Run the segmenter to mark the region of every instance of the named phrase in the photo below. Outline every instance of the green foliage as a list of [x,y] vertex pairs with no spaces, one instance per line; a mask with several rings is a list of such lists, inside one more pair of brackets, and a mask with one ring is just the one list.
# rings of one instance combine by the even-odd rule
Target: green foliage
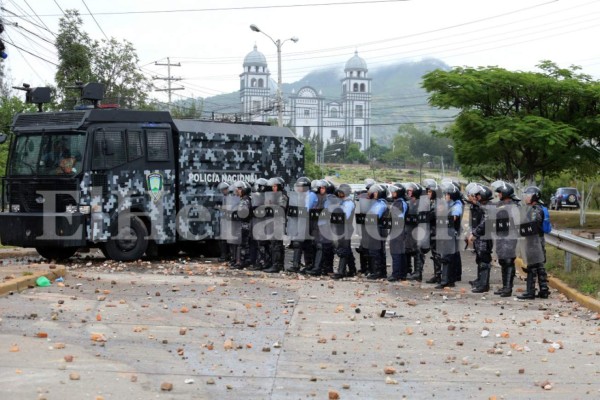
[[347,147],[346,151],[345,160],[347,162],[352,163],[356,162],[361,163],[368,163],[367,156],[363,153],[361,151],[358,143],[350,143]]
[[[537,175],[550,176],[598,158],[593,146],[600,146],[600,121],[597,117],[600,105],[600,85],[585,75],[577,75],[575,66],[570,69],[561,69],[551,62],[543,62],[540,66],[542,73],[508,71],[497,67],[464,68],[458,67],[448,71],[436,70],[424,75],[423,86],[431,95],[429,103],[442,109],[456,108],[460,110],[455,123],[444,131],[445,135],[452,139],[455,144],[457,158],[465,175],[489,180],[500,178],[515,181],[519,175],[532,182]],[[592,173],[598,173],[597,167]]]
[[15,114],[19,112],[28,111],[34,111],[36,106],[27,105],[17,97],[0,97],[0,132],[9,135],[9,139],[5,143],[0,145],[0,176],[4,176],[10,142],[10,127]]
[[315,153],[314,149],[309,140],[303,140],[304,148],[304,164],[305,176],[311,179],[318,179],[323,177],[323,173],[320,167],[314,163],[315,157]]
[[77,10],[65,10],[65,16],[59,19],[59,33],[56,38],[55,43],[57,49],[59,62],[55,76],[57,88],[57,96],[56,101],[59,108],[69,108],[74,103],[67,100],[71,94],[67,92],[67,87],[72,85],[77,81],[86,83],[94,81],[94,76],[92,72],[92,42],[87,33],[82,30],[81,27],[83,22]]
[[546,268],[549,273],[557,277],[572,287],[583,293],[590,295],[597,299],[600,299],[600,270],[598,267],[598,263],[594,263],[577,257],[572,257],[571,273],[564,270],[564,251],[548,246],[547,247],[547,259]]
[[91,82],[98,82],[105,84],[105,97],[108,102],[116,102],[130,108],[146,108],[147,94],[152,87],[151,83],[138,69],[137,64],[139,60],[134,47],[129,41],[125,40],[121,42],[113,38],[100,41],[92,41],[86,32],[82,31],[82,20],[77,10],[66,10],[65,16],[60,18],[59,27],[59,33],[55,41],[59,59],[59,65],[55,76],[56,84],[56,99],[57,107],[61,109],[71,109],[78,100],[78,93],[68,88],[78,82],[86,83]]
[[151,90],[152,86],[151,82],[141,73],[137,67],[139,60],[134,47],[130,42],[126,40],[119,42],[114,37],[109,40],[103,40],[99,43],[95,42],[93,48],[95,49],[92,54],[92,69],[94,78],[99,82],[105,84],[105,98],[110,102],[115,102],[130,108],[139,108],[144,105],[147,99],[147,93]]

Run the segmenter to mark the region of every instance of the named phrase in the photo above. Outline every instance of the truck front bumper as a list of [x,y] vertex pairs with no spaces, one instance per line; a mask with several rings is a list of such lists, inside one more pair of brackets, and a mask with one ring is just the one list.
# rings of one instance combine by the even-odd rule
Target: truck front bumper
[[86,245],[86,219],[88,216],[77,213],[50,213],[46,214],[36,213],[12,213],[4,212],[0,214],[0,240],[3,245],[7,245],[23,247],[38,247],[42,246],[63,247],[80,247]]

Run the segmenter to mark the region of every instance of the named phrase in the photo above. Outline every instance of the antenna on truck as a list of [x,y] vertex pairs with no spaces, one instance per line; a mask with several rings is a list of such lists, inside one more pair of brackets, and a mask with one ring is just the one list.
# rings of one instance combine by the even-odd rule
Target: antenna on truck
[[43,104],[48,103],[51,101],[50,95],[52,90],[48,87],[41,87],[31,88],[29,84],[23,83],[22,87],[14,86],[13,85],[13,89],[22,90],[26,92],[26,103],[37,104],[38,106],[38,112],[43,112]]

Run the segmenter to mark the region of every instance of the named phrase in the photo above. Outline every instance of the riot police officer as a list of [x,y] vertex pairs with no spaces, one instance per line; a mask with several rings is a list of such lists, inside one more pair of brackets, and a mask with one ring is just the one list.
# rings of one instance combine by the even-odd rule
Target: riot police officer
[[436,205],[438,201],[444,201],[441,188],[435,180],[431,179],[425,179],[423,183],[425,187],[427,198],[429,202],[429,213],[427,218],[429,223],[429,232],[430,240],[431,258],[433,265],[433,276],[424,282],[429,284],[440,283],[441,279],[441,272],[442,270],[440,253],[437,251],[436,242]]
[[493,193],[487,186],[476,184],[466,190],[471,202],[471,231],[467,242],[473,243],[476,256],[477,271],[478,271],[477,277],[472,283],[472,293],[483,293],[489,291],[489,281],[490,277],[493,243],[491,236],[487,230],[489,228],[487,223],[488,219],[487,212],[489,204],[493,197]]
[[331,277],[334,279],[341,279],[345,277],[352,277],[356,275],[356,271],[355,258],[351,246],[351,240],[353,232],[353,224],[355,206],[353,201],[349,197],[351,193],[351,187],[347,184],[342,184],[336,189],[336,193],[339,200],[334,207],[331,218],[333,234],[336,239],[335,250],[339,258],[339,262],[337,272]]
[[240,240],[235,252],[235,263],[233,267],[235,269],[242,269],[250,266],[250,239],[251,231],[252,209],[252,205],[250,196],[251,192],[251,187],[249,183],[244,181],[237,181],[232,185],[236,188],[236,193],[239,198],[239,202],[237,206],[235,218],[240,222]]
[[220,224],[220,239],[218,240],[220,252],[219,262],[228,262],[231,258],[227,241],[226,236],[227,238],[226,225],[225,214],[226,198],[229,194],[229,183],[225,182],[221,182],[217,187],[218,191],[222,196],[221,204],[218,205],[219,210],[218,212]]
[[356,207],[355,218],[361,240],[359,246],[356,250],[359,255],[360,273],[366,276],[369,272],[369,253],[367,245],[368,237],[366,232],[364,223],[366,214],[370,206],[370,202],[368,200],[368,191],[372,185],[376,183],[375,179],[368,178],[364,180],[365,190],[356,193]]
[[518,217],[518,199],[515,194],[514,187],[509,183],[502,181],[497,181],[491,184],[499,199],[494,220],[496,225],[494,246],[498,257],[498,261],[501,267],[502,281],[502,288],[493,293],[505,297],[510,297],[512,294],[513,285],[515,274],[515,264],[517,244],[517,233],[515,225],[515,221]]
[[407,202],[408,209],[405,218],[406,239],[405,246],[407,265],[407,273],[412,274],[414,263],[414,271],[422,271],[422,265],[423,259],[418,239],[419,229],[419,224],[420,198],[422,194],[422,190],[420,186],[413,182],[409,182],[402,185],[406,188],[406,194],[405,198]]
[[373,184],[368,191],[368,195],[371,202],[371,206],[366,216],[365,223],[366,232],[368,236],[368,248],[370,273],[366,279],[385,279],[387,275],[385,260],[385,246],[387,234],[386,230],[383,224],[385,218],[389,212],[386,200],[386,191],[380,184]]
[[389,196],[392,201],[390,208],[391,226],[389,236],[389,245],[392,262],[392,272],[387,280],[391,282],[401,280],[407,280],[407,264],[405,246],[405,217],[408,207],[405,200],[406,190],[404,186],[400,184],[392,185],[387,188]]
[[[288,271],[291,272],[304,272],[311,269],[314,257],[313,244],[311,233],[312,224],[310,223],[309,210],[315,208],[318,200],[316,193],[310,190],[311,186],[311,181],[306,177],[301,177],[294,183],[294,192],[289,194],[288,221],[288,235],[290,236],[293,253],[292,264]],[[304,268],[300,268],[302,256],[304,256]]]
[[523,238],[523,249],[521,253],[527,266],[526,269],[527,276],[526,285],[526,291],[521,295],[517,296],[518,299],[525,300],[534,299],[536,296],[535,282],[537,277],[540,289],[537,296],[540,298],[548,298],[550,291],[549,292],[547,273],[544,265],[545,261],[545,246],[543,226],[544,216],[544,212],[540,204],[541,198],[541,192],[539,188],[535,186],[529,186],[524,191],[524,201],[526,204],[523,222],[520,226],[520,233]]
[[271,227],[270,236],[270,247],[271,261],[272,265],[263,271],[269,273],[276,273],[284,270],[284,264],[285,250],[283,240],[285,232],[285,220],[288,203],[288,197],[285,191],[285,181],[280,177],[275,177],[268,180],[268,184],[271,188],[271,192],[265,193],[265,203],[268,207],[267,212],[267,217],[271,219],[272,225],[267,225]]
[[440,201],[436,202],[436,249],[440,252],[442,270],[440,283],[434,288],[441,289],[448,287],[453,287],[458,277],[459,249],[458,243],[462,213],[462,204],[460,201],[461,194],[457,186],[451,182],[441,182],[442,192],[445,197],[445,201]]
[[252,197],[251,195],[253,213],[251,226],[252,232],[250,244],[251,246],[251,254],[250,258],[251,262],[250,270],[262,270],[270,267],[271,263],[269,247],[271,242],[267,239],[267,234],[265,230],[266,226],[266,220],[265,193],[272,189],[268,185],[268,181],[264,178],[259,178],[254,183]]

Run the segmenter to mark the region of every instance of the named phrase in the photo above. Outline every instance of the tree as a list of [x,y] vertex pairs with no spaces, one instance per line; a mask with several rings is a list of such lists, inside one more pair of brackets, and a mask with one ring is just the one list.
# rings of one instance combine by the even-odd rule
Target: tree
[[[35,111],[35,106],[31,105],[27,105],[17,97],[13,96],[10,97],[2,96],[0,98],[0,133],[10,134],[10,128],[15,114],[19,112],[28,111]],[[10,141],[9,139],[6,142],[0,145],[0,176],[4,176]]]
[[71,108],[73,101],[68,101],[68,86],[72,86],[77,81],[85,83],[94,81],[94,75],[92,71],[92,62],[93,56],[91,48],[92,43],[87,33],[81,30],[82,20],[77,10],[66,10],[64,16],[59,19],[59,33],[56,38],[55,43],[57,49],[59,62],[55,76],[57,88],[57,93],[56,103],[59,108]]
[[431,105],[444,109],[455,108],[460,110],[455,122],[443,133],[453,140],[457,159],[461,163],[463,175],[489,180],[499,178],[515,181],[521,176],[528,181],[534,181],[536,175],[548,176],[573,167],[582,159],[590,160],[591,154],[590,148],[597,148],[600,123],[597,117],[600,104],[600,84],[592,81],[589,76],[576,74],[577,66],[562,70],[548,60],[538,66],[543,72],[513,72],[497,67],[475,68],[457,67],[449,71],[436,70],[424,75],[423,86],[431,95],[429,101]]
[[355,162],[362,163],[368,163],[367,157],[364,153],[360,151],[359,143],[354,142],[347,145],[347,148],[345,157],[345,161],[351,163]]
[[130,108],[139,108],[143,106],[147,99],[147,93],[151,90],[152,86],[151,82],[140,72],[137,66],[139,59],[133,46],[129,41],[125,40],[122,43],[113,38],[109,40],[102,40],[100,43],[96,42],[94,46],[97,50],[92,53],[92,72],[97,81],[105,85],[105,99],[127,106]]
[[317,179],[322,178],[323,174],[320,167],[314,163],[315,156],[315,152],[311,143],[310,139],[303,139],[304,149],[304,171],[305,175],[311,179]]

